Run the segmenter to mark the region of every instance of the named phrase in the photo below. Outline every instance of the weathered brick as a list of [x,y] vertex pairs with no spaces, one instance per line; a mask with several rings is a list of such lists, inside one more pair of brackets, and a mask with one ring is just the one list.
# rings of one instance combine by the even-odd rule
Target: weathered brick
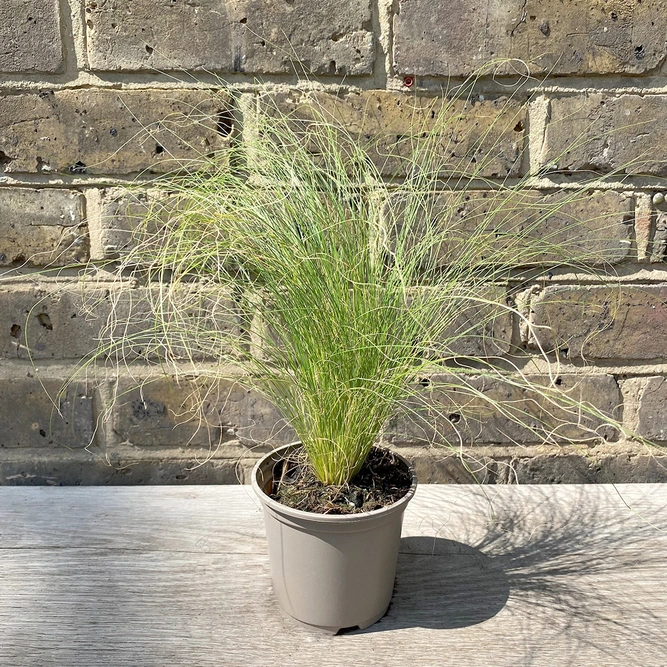
[[60,13],[58,0],[4,0],[0,8],[0,72],[8,73],[21,72],[38,72],[49,73],[59,71],[63,62],[63,49],[60,28]]
[[[636,3],[625,0],[608,0],[554,2],[550,0],[452,0],[445,3],[435,3],[430,0],[400,0],[399,9],[394,21],[395,44],[394,53],[396,67],[399,73],[433,76],[468,76],[494,59],[517,58],[529,63],[533,73],[590,75],[615,73],[636,74],[648,72],[661,65],[667,53],[664,38],[667,27],[664,2]],[[515,63],[500,70],[507,73],[520,67]]]
[[611,172],[639,174],[667,175],[667,168],[663,148],[667,139],[666,123],[667,95],[648,96],[624,94],[616,97],[600,92],[572,97],[555,98],[550,101],[550,119],[546,127],[540,161],[543,168],[571,171],[578,170],[593,170],[606,173]]
[[136,240],[133,236],[134,232],[151,209],[147,193],[138,191],[132,193],[120,188],[109,188],[100,193],[101,204],[100,213],[100,243],[101,255],[95,259],[117,258],[136,246]]
[[498,468],[497,462],[491,458],[485,457],[481,460],[477,457],[473,460],[465,456],[463,458],[442,448],[417,449],[409,450],[402,449],[400,453],[411,461],[415,468],[419,484],[443,483],[462,484],[484,483],[489,484],[496,483]]
[[481,301],[465,300],[458,305],[458,313],[451,324],[437,342],[439,346],[437,356],[441,354],[474,357],[485,357],[501,355],[509,352],[513,326],[513,316],[510,310],[506,307],[506,289],[490,286],[485,289],[481,288],[476,296]]
[[39,266],[61,266],[88,260],[88,243],[87,229],[84,223],[83,196],[75,191],[50,189],[2,188],[0,192],[0,266],[28,263]]
[[[601,438],[614,439],[617,434],[613,427],[606,425],[598,418],[579,411],[574,407],[563,407],[567,402],[558,400],[553,392],[549,395],[560,405],[555,406],[539,394],[498,379],[477,377],[468,377],[469,389],[455,389],[448,385],[453,379],[443,374],[422,380],[424,388],[421,394],[408,400],[404,409],[389,421],[386,436],[392,443],[412,445],[427,442],[449,443],[455,446],[462,442],[466,444],[537,444],[543,439],[563,441],[591,437],[594,430]],[[557,390],[571,401],[585,401],[606,414],[618,416],[617,409],[621,402],[620,390],[614,378],[608,375],[590,377],[563,375],[557,379]],[[537,385],[547,386],[549,379],[539,376],[526,376]],[[512,421],[511,415],[522,423]]]
[[[428,208],[414,223],[417,239],[423,242],[420,233],[427,213],[434,228],[443,235],[433,259],[443,266],[456,262],[468,263],[487,262],[502,265],[530,265],[566,262],[596,264],[618,263],[627,258],[632,245],[633,199],[628,194],[611,191],[576,191],[544,192],[528,189],[518,189],[514,191],[490,191],[444,192],[428,203]],[[400,228],[405,205],[404,197],[397,194],[387,215],[389,224]]]
[[168,237],[168,232],[162,236],[162,226],[167,223],[183,204],[187,202],[187,194],[183,200],[177,197],[155,189],[106,188],[98,194],[100,222],[98,255],[93,259],[114,259],[125,256],[139,245],[148,250],[149,246],[156,253]]
[[60,449],[43,449],[37,450],[16,451],[13,456],[5,454],[0,461],[0,485],[19,486],[69,486],[92,485],[98,486],[201,484],[229,484],[244,483],[249,477],[245,477],[255,459],[246,460],[211,459],[201,466],[201,460],[191,457],[166,457],[158,459],[154,457],[139,458],[135,456],[115,457],[112,463],[98,453]]
[[109,313],[109,303],[102,292],[91,290],[85,298],[89,313],[83,313],[81,292],[77,293],[77,288],[74,284],[68,289],[44,283],[40,284],[6,284],[0,286],[0,357],[28,359],[69,358],[81,358],[96,349],[99,333]]
[[667,377],[649,377],[643,382],[638,399],[639,404],[637,414],[637,434],[652,441],[667,441],[667,405]]
[[109,90],[82,89],[19,94],[0,97],[0,117],[4,118],[0,132],[0,161],[5,172],[96,174],[127,174],[144,171],[161,172],[173,170],[214,151],[222,151],[229,143],[229,97],[222,93],[213,94],[209,91]]
[[[179,288],[174,299],[167,299],[160,289],[130,288],[126,286],[91,282],[78,284],[17,284],[0,286],[0,357],[41,359],[82,358],[96,352],[118,358],[143,356],[197,359],[216,356],[222,351],[220,337],[236,338],[241,335],[240,318],[236,315],[233,302],[220,290],[205,293],[195,285]],[[157,317],[165,326],[156,326]]]
[[667,285],[645,285],[641,286],[549,286],[533,298],[531,305],[531,321],[539,328],[532,330],[545,351],[558,349],[563,356],[571,358],[640,360],[645,359],[664,359],[667,355]]
[[341,0],[334,6],[323,0],[276,2],[269,0],[199,0],[195,3],[170,0],[117,0],[113,2],[86,2],[87,34],[90,65],[94,70],[182,70],[263,73],[292,73],[299,62],[310,72],[319,74],[352,75],[371,73],[374,59],[374,45],[371,27],[370,0]]
[[654,456],[647,453],[627,452],[615,454],[611,452],[598,453],[593,451],[589,456],[582,454],[552,452],[529,457],[517,457],[511,463],[511,474],[508,480],[510,483],[529,484],[583,484],[598,483],[602,484],[617,483],[663,483],[667,481],[667,457],[658,453]]
[[294,441],[293,432],[286,427],[276,408],[256,393],[231,382],[212,383],[181,380],[177,383],[167,378],[158,378],[139,386],[136,380],[120,379],[112,412],[111,425],[116,440],[149,447],[177,447],[196,446],[214,449],[224,441],[234,439],[242,442],[276,445]]
[[521,160],[526,114],[524,106],[515,100],[502,97],[489,99],[460,100],[445,98],[428,98],[376,90],[349,94],[341,97],[324,93],[314,93],[307,95],[296,93],[277,94],[265,99],[265,107],[269,113],[276,108],[307,125],[315,117],[330,119],[344,127],[355,140],[368,147],[369,153],[382,173],[388,175],[405,173],[412,148],[424,132],[437,132],[443,138],[436,149],[441,159],[442,175],[457,174],[468,176],[493,177],[517,176],[521,171]]
[[91,443],[94,431],[92,390],[81,383],[70,385],[62,395],[58,395],[64,385],[60,381],[46,378],[9,378],[5,377],[0,380],[0,446],[5,448],[14,447],[54,447],[83,448]]

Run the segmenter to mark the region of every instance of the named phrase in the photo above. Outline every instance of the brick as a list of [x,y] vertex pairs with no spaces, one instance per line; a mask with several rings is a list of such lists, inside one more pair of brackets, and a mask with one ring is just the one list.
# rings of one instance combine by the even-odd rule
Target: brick
[[[91,283],[53,285],[49,284],[17,284],[0,286],[0,357],[43,359],[82,358],[97,352],[119,358],[150,357],[197,359],[215,358],[230,348],[221,348],[223,338],[235,339],[241,335],[240,318],[235,314],[233,302],[218,289],[206,294],[196,286],[179,288],[175,301],[180,305],[177,314],[173,307],[174,300],[166,300],[158,287],[149,292],[142,288],[131,289],[126,285]],[[155,325],[157,307],[161,319],[169,329],[168,335]]]
[[[545,192],[529,189],[519,189],[514,191],[468,191],[457,193],[441,193],[428,203],[428,214],[434,227],[445,237],[433,258],[441,267],[459,261],[488,262],[513,266],[570,262],[596,265],[618,263],[629,257],[632,245],[633,227],[633,201],[631,196],[621,192],[579,191]],[[388,214],[388,224],[400,227],[405,204],[402,196],[396,196]],[[418,219],[414,224],[418,238],[424,221]]]
[[0,8],[0,71],[5,73],[30,72],[53,73],[61,69],[63,62],[63,49],[60,26],[59,0],[4,0]]
[[[601,438],[612,440],[618,435],[613,427],[602,424],[601,420],[573,409],[566,411],[560,407],[554,407],[538,395],[499,379],[478,377],[468,377],[469,390],[453,389],[450,385],[452,378],[445,375],[436,375],[421,381],[424,389],[406,402],[405,408],[389,420],[386,436],[393,444],[410,445],[434,442],[458,446],[460,441],[467,445],[476,444],[538,444],[546,438],[563,442],[573,439],[591,438],[594,429]],[[571,400],[587,402],[606,414],[618,416],[617,409],[622,401],[619,387],[611,375],[588,377],[561,375],[556,388]],[[549,379],[539,376],[526,376],[537,385],[546,385]],[[522,420],[522,424],[513,423],[509,415]],[[489,400],[501,405],[504,414]]]
[[341,0],[334,6],[324,0],[280,2],[269,0],[199,0],[195,3],[169,0],[117,0],[113,2],[87,1],[86,6],[87,37],[91,69],[104,71],[179,70],[262,73],[293,73],[299,62],[309,72],[317,74],[346,75],[371,74],[374,60],[374,44],[371,26],[371,9],[369,0]]
[[151,203],[147,193],[138,191],[132,192],[119,188],[109,188],[101,192],[100,232],[101,256],[95,259],[115,259],[125,254],[136,246],[135,231],[145,217],[151,210]]
[[648,223],[649,233],[652,226],[653,228],[653,235],[649,246],[650,250],[650,263],[657,263],[664,262],[667,258],[667,206],[663,203],[653,211],[649,217]]
[[550,454],[538,455],[530,457],[518,457],[512,461],[512,477],[509,481],[521,484],[585,484],[598,483],[602,484],[641,483],[663,483],[667,481],[667,456],[640,454],[635,452],[614,454],[609,452],[602,454],[592,452],[589,457],[581,454],[563,454],[556,452]]
[[472,460],[464,456],[462,461],[460,456],[446,452],[441,448],[427,449],[415,449],[408,452],[401,450],[400,454],[406,456],[414,464],[419,484],[449,483],[454,484],[472,484],[477,483],[492,484],[496,483],[498,471],[498,463],[491,458],[485,457],[481,460]]
[[[622,95],[615,97],[600,92],[572,97],[551,99],[550,104],[550,120],[546,127],[540,162],[543,168],[571,171],[580,170],[592,170],[605,173],[613,172],[631,174],[667,175],[667,165],[662,147],[667,139],[666,120],[667,96]],[[661,139],[663,132],[666,139]]]
[[[533,73],[593,75],[598,74],[639,74],[649,72],[661,65],[666,54],[664,37],[667,26],[664,2],[632,3],[622,0],[584,2],[575,0],[556,2],[550,0],[455,0],[445,3],[434,3],[429,0],[400,0],[398,12],[394,20],[395,46],[394,51],[395,67],[399,73],[429,76],[468,76],[495,59],[516,58],[528,63]],[[523,69],[517,62],[500,70],[505,73]]]
[[639,405],[637,413],[638,420],[637,425],[637,434],[652,441],[667,442],[667,412],[664,408],[667,404],[667,377],[651,377],[645,379],[639,395]]
[[87,229],[83,221],[84,216],[83,195],[74,191],[50,189],[2,188],[0,192],[0,267],[27,263],[38,266],[60,266],[87,261],[89,245]]
[[104,298],[104,292],[90,291],[86,298],[89,313],[84,312],[81,296],[74,285],[67,289],[45,283],[41,284],[8,284],[0,286],[0,357],[28,359],[71,358],[81,358],[95,350],[100,331],[109,313],[109,303]]
[[526,119],[525,107],[518,101],[503,97],[465,100],[418,97],[407,94],[373,90],[347,94],[341,97],[325,93],[314,93],[307,95],[288,93],[265,96],[265,108],[269,113],[276,108],[303,122],[305,128],[314,117],[330,119],[344,128],[356,140],[367,147],[373,160],[384,175],[404,174],[413,143],[426,132],[436,131],[442,135],[442,141],[436,149],[442,161],[441,173],[486,177],[515,176],[521,174],[521,159]]
[[108,188],[101,191],[99,196],[100,224],[99,236],[101,253],[96,259],[114,259],[123,257],[143,243],[144,248],[150,247],[157,249],[156,243],[161,246],[162,238],[160,232],[163,224],[167,223],[175,212],[179,210],[179,198],[154,189],[145,190],[122,188]]
[[205,484],[229,484],[244,483],[250,476],[244,477],[254,460],[243,459],[236,461],[225,459],[211,459],[202,466],[200,461],[191,457],[165,458],[160,459],[131,457],[114,458],[113,463],[109,463],[105,457],[98,454],[78,451],[42,449],[21,451],[19,456],[5,456],[0,462],[0,485],[19,486],[75,486],[88,485],[103,486]]
[[173,170],[214,151],[221,151],[229,144],[229,97],[222,93],[213,94],[208,91],[187,91],[131,90],[123,91],[82,89],[19,94],[0,97],[0,117],[4,118],[0,132],[0,160],[3,171],[9,173],[131,174],[144,171],[161,172]]
[[[591,359],[656,360],[665,358],[667,346],[667,285],[644,285],[640,286],[553,286],[545,288],[531,303],[531,320],[538,328],[533,333],[545,350],[559,350],[563,357]],[[533,339],[531,345],[536,346]]]
[[70,385],[61,397],[59,393],[63,386],[60,381],[46,378],[26,377],[22,378],[0,378],[0,446],[5,448],[26,447],[52,447],[83,448],[91,443],[94,431],[92,390],[81,383]]
[[200,447],[216,449],[221,443],[234,439],[244,443],[278,445],[294,441],[293,432],[286,427],[277,409],[259,395],[236,384],[224,380],[217,385],[204,381],[182,380],[177,383],[167,378],[158,378],[137,387],[137,381],[124,378],[119,381],[117,396],[112,408],[111,427],[116,441],[130,443],[139,447]]
[[456,356],[481,357],[495,356],[509,353],[513,326],[513,316],[510,310],[504,308],[507,299],[505,289],[490,286],[479,290],[478,298],[489,301],[486,303],[471,301],[468,305],[464,300],[459,306],[459,311],[454,320],[437,342],[441,345],[436,356],[443,353]]

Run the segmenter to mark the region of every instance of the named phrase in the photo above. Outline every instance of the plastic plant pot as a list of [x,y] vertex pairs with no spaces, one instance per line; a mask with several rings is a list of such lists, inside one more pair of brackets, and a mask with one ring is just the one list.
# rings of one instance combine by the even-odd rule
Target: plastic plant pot
[[276,463],[301,446],[299,442],[274,450],[258,462],[252,473],[252,485],[263,506],[274,592],[283,611],[305,625],[333,633],[345,628],[365,628],[378,621],[385,614],[391,599],[394,583],[404,510],[416,491],[415,469],[400,455],[395,455],[412,475],[412,484],[406,495],[391,505],[370,512],[346,515],[330,515],[311,513],[288,507],[269,497],[273,482],[273,470]]

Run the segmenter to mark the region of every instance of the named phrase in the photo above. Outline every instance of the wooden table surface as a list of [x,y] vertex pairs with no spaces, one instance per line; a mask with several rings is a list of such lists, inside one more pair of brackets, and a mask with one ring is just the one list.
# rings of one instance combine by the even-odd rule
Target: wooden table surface
[[249,487],[222,486],[67,488],[41,487],[0,487],[0,663],[1,667],[46,666],[260,666],[469,666],[500,667],[506,665],[664,667],[667,663],[667,485],[555,486],[421,486],[406,513],[395,595],[387,617],[369,629],[334,637],[313,633],[293,624],[279,613],[272,596],[261,511]]

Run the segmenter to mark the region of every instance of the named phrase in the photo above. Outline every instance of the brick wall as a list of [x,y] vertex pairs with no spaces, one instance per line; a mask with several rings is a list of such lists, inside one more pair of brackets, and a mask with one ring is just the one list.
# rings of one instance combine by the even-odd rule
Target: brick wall
[[[365,116],[365,132],[406,132],[413,107],[430,108],[443,89],[495,58],[520,58],[528,62],[536,83],[524,86],[510,104],[517,123],[493,140],[499,148],[482,175],[492,180],[531,177],[536,197],[555,198],[561,190],[580,187],[592,172],[614,174],[575,210],[550,219],[544,224],[562,238],[603,253],[613,272],[607,283],[561,271],[535,280],[518,298],[523,311],[540,329],[540,345],[560,357],[561,381],[647,438],[667,442],[667,350],[667,201],[658,194],[666,191],[667,157],[667,5],[666,1],[428,0],[4,0],[0,12],[0,483],[69,484],[242,482],[259,453],[292,437],[274,409],[259,397],[232,384],[209,390],[195,376],[177,386],[166,380],[144,383],[152,371],[147,364],[63,385],[79,361],[95,347],[113,303],[121,304],[140,288],[104,280],[104,272],[127,243],[133,216],[142,211],[141,195],[128,202],[122,186],[154,177],[209,151],[222,151],[251,121],[260,80],[286,109],[307,92],[325,105],[334,103],[351,129]],[[464,437],[487,482],[666,481],[667,459],[608,432],[606,441],[585,451],[571,446],[545,447],[529,432],[490,414],[467,426]],[[444,450],[426,447],[427,430],[397,416],[389,425],[386,439],[415,458],[423,481],[470,481],[470,472]],[[489,124],[502,110],[495,103],[516,77],[509,65],[478,82],[478,118]],[[493,354],[524,350],[526,367],[538,341],[517,321],[497,321]],[[591,228],[580,239],[572,238],[567,216],[594,217],[596,210],[605,219],[604,233]],[[204,423],[187,416],[188,401],[201,390],[207,392]],[[101,271],[86,289],[77,267],[91,258]],[[487,384],[479,390],[507,396],[508,388]]]

